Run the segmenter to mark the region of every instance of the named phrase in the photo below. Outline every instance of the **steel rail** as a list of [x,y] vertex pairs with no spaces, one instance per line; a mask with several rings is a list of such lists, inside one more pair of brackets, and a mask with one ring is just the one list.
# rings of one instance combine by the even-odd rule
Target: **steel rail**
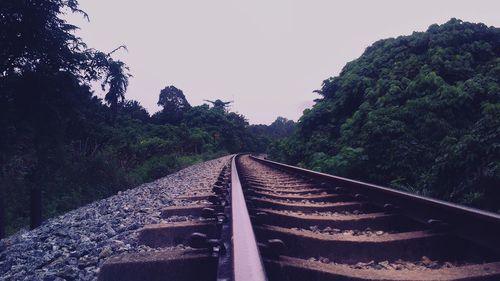
[[377,185],[336,176],[314,171],[277,162],[250,156],[253,159],[264,164],[286,171],[313,179],[333,186],[343,188],[346,192],[357,195],[358,197],[376,205],[384,207],[388,210],[402,214],[422,223],[429,224],[439,229],[444,229],[452,232],[462,238],[473,241],[494,251],[500,254],[500,215],[498,214],[440,200],[413,194]]
[[262,260],[259,251],[245,200],[236,165],[236,160],[238,155],[232,158],[231,171],[231,203],[232,213],[231,217],[232,221],[232,240],[234,279],[236,281],[265,281],[267,279]]
[[[223,248],[223,252],[219,257],[217,272],[217,281],[226,281],[233,280],[233,261],[232,248],[233,250],[232,241],[232,226],[230,222],[231,220],[231,204],[229,203],[231,196],[231,191],[229,187],[226,193],[220,194],[221,199],[228,203],[223,205],[223,213],[216,215],[218,221],[220,219],[223,223],[219,225],[220,244]],[[231,164],[235,156],[235,154],[231,158]]]

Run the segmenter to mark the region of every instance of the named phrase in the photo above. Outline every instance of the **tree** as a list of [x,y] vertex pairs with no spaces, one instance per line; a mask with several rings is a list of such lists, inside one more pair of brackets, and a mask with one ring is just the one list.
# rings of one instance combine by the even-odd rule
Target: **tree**
[[133,100],[127,100],[123,102],[122,103],[120,109],[119,109],[122,114],[127,116],[132,119],[137,119],[142,121],[143,122],[148,122],[150,118],[148,111],[137,101]]
[[281,117],[277,117],[277,119],[272,123],[268,127],[268,134],[275,138],[283,138],[291,135],[295,129],[295,122],[292,120],[288,120],[287,118]]
[[5,192],[3,186],[3,184],[0,184],[0,239],[2,239],[5,235],[6,231],[5,230],[6,223],[5,216],[5,209],[6,211],[5,202]]
[[35,71],[41,67],[55,71],[62,70],[73,72],[90,62],[89,57],[93,51],[86,49],[80,38],[76,37],[73,32],[77,28],[58,17],[66,7],[71,11],[86,14],[79,10],[77,1],[48,0],[43,2],[39,1],[2,1],[0,5],[1,12],[0,47],[0,76],[5,77],[15,75],[21,75],[28,71]]
[[322,96],[311,109],[304,111],[293,136],[273,146],[272,154],[274,158],[328,172],[386,185],[423,194],[498,211],[500,207],[498,200],[500,177],[500,152],[498,142],[498,132],[500,116],[500,29],[453,19],[444,24],[430,26],[426,32],[416,32],[411,35],[377,41],[365,50],[362,56],[346,65],[338,76],[324,80],[321,90],[315,91]]
[[203,100],[212,104],[213,108],[219,110],[227,111],[230,104],[234,102],[232,101],[225,102],[219,99],[218,99],[214,101],[207,100]]
[[111,52],[106,56],[107,60],[107,67],[108,67],[106,75],[102,83],[103,92],[108,85],[109,89],[105,96],[105,99],[111,107],[113,115],[113,118],[115,118],[117,113],[119,103],[125,101],[125,93],[127,89],[129,82],[129,78],[132,75],[128,73],[129,69],[122,61],[112,59],[111,56],[114,52],[122,48],[126,50],[126,46],[121,46]]
[[19,1],[7,0],[0,2],[0,110],[0,134],[5,140],[6,145],[1,147],[2,159],[0,165],[5,168],[12,158],[20,157],[14,152],[19,149],[27,151],[22,157],[27,164],[23,167],[23,174],[31,199],[31,228],[41,225],[42,217],[43,194],[47,189],[53,170],[60,168],[63,155],[65,137],[72,123],[77,117],[79,109],[78,100],[90,91],[88,86],[91,81],[106,77],[106,83],[110,83],[111,87],[110,101],[114,101],[113,96],[120,98],[126,85],[120,77],[120,72],[125,64],[115,61],[102,53],[89,48],[73,33],[77,28],[60,18],[65,9],[87,15],[79,10],[77,1],[50,0],[42,1]]
[[159,97],[159,100],[157,104],[163,107],[163,108],[158,117],[162,123],[179,124],[182,118],[184,113],[191,108],[191,106],[184,95],[182,91],[174,86],[168,86],[161,90]]

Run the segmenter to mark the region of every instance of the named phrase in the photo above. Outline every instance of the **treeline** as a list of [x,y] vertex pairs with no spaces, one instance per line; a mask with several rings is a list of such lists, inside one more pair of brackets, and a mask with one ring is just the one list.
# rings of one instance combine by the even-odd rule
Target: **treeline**
[[275,159],[330,173],[384,185],[425,195],[470,205],[494,211],[500,211],[500,29],[453,19],[442,25],[431,25],[426,32],[416,32],[409,36],[380,40],[365,50],[362,56],[346,65],[339,76],[325,80],[321,89],[316,91],[321,96],[311,110],[306,110],[298,123],[296,133],[291,137],[274,144],[270,150],[271,156]]
[[[280,117],[272,129],[258,125],[262,130],[256,133],[243,116],[228,110],[228,103],[218,100],[199,106],[190,106],[182,91],[171,85],[160,92],[158,103],[163,109],[151,116],[138,102],[125,99],[130,73],[124,62],[113,59],[113,53],[125,47],[120,47],[108,54],[88,47],[74,33],[76,27],[60,19],[63,12],[85,13],[79,10],[77,1],[50,0],[28,1],[7,0],[0,3],[0,233],[0,237],[29,224],[34,228],[45,219],[138,184],[158,178],[195,162],[238,151],[264,151],[271,141],[290,133],[294,123]],[[104,99],[95,96],[90,85],[99,81],[106,92]]]

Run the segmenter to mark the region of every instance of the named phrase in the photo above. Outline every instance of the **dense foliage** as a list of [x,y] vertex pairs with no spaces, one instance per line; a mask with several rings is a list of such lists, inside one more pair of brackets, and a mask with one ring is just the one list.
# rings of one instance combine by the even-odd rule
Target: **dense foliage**
[[[76,0],[7,0],[0,2],[0,227],[0,235],[10,233],[30,222],[34,228],[44,219],[141,183],[158,178],[195,162],[238,151],[263,151],[266,144],[277,137],[268,133],[254,138],[247,122],[243,116],[227,110],[226,103],[218,100],[209,105],[191,106],[181,90],[173,86],[167,87],[160,92],[158,104],[164,108],[152,116],[137,102],[125,99],[130,74],[126,64],[112,58],[112,53],[125,47],[120,47],[107,54],[88,47],[74,33],[75,27],[61,19],[62,12],[80,12]],[[106,94],[103,100],[94,95],[90,85],[99,80]]]
[[292,137],[274,144],[269,153],[276,159],[339,175],[390,186],[431,196],[468,204],[500,212],[500,29],[453,19],[445,24],[430,26],[426,32],[416,32],[411,35],[378,41],[368,48],[361,57],[346,65],[339,76],[325,80],[319,93],[321,97],[311,109],[306,111],[299,121],[296,134]]

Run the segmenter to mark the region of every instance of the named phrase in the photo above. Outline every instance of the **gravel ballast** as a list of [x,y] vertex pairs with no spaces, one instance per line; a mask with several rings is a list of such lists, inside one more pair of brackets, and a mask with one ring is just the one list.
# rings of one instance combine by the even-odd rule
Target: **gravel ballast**
[[175,197],[190,193],[191,190],[210,189],[220,171],[229,161],[230,157],[226,156],[213,160],[194,165],[160,179],[117,194],[111,197],[90,204],[45,222],[42,226],[31,231],[21,231],[14,235],[0,241],[0,280],[41,280],[45,281],[82,280],[96,280],[99,268],[111,255],[160,250],[137,244],[138,232],[145,224],[161,223],[160,212],[163,207],[188,204],[188,200],[176,200]]

